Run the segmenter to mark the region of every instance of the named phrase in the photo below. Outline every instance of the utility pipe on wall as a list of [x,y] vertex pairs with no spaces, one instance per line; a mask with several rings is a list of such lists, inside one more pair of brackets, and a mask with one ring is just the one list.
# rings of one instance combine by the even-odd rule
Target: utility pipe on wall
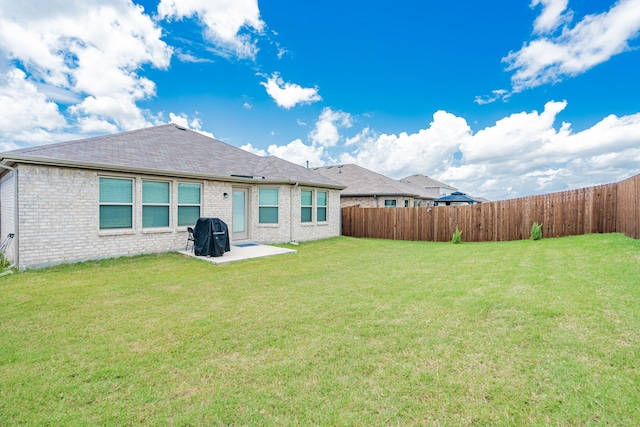
[[10,166],[4,164],[0,162],[0,168],[2,168],[14,172],[14,232],[13,230],[15,242],[14,244],[15,250],[15,259],[13,263],[10,267],[19,266],[19,218],[18,195],[18,173],[17,169]]
[[290,187],[290,237],[289,241],[294,243],[293,234],[293,189],[298,187],[299,183],[295,181],[295,184]]

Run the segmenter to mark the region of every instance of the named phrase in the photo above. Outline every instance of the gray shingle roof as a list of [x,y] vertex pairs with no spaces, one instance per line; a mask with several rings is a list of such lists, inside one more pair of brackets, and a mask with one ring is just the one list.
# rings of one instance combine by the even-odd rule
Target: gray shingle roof
[[318,173],[348,187],[341,191],[341,195],[346,196],[405,196],[431,199],[439,196],[439,194],[434,197],[431,193],[420,187],[401,182],[354,164],[340,165],[314,168]]
[[407,181],[425,188],[443,188],[454,191],[459,189],[436,180],[427,176],[420,174],[415,174],[401,179],[401,181]]
[[22,162],[85,167],[115,171],[139,171],[169,175],[240,179],[263,179],[269,181],[296,182],[321,185],[333,188],[342,188],[340,184],[311,170],[276,157],[262,157],[190,130],[172,124],[168,124],[121,133],[10,151],[0,154],[0,160],[7,162]]

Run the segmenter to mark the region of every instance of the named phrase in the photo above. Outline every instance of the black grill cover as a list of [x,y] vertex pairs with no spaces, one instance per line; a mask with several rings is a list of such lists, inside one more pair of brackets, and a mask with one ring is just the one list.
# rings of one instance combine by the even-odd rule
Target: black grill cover
[[194,229],[194,254],[201,256],[209,256],[218,257],[224,255],[224,251],[230,251],[230,244],[227,224],[218,218],[199,218]]

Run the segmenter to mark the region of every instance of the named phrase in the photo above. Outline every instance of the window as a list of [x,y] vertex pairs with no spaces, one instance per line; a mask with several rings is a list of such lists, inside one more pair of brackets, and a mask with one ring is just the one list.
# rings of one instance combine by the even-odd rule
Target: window
[[313,191],[309,190],[301,190],[301,222],[312,222],[313,218],[312,219],[313,209]]
[[327,222],[327,192],[323,191],[317,191],[317,222]]
[[200,216],[201,208],[201,184],[178,183],[178,226],[190,226],[195,225]]
[[393,199],[385,199],[385,208],[396,208],[397,202],[397,200]]
[[142,181],[142,224],[143,228],[156,227],[169,227],[170,182]]
[[278,203],[279,189],[259,189],[259,224],[278,224]]
[[99,180],[99,206],[100,214],[99,225],[100,229],[132,228],[133,196],[133,181],[129,179],[105,178],[101,177]]
[[409,200],[407,199],[405,199],[404,204],[405,207],[409,207]]

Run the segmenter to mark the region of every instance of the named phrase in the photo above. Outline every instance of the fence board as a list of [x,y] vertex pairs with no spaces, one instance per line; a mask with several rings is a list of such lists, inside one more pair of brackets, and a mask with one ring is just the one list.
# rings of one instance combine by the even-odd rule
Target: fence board
[[371,208],[347,207],[342,209],[342,233],[347,236],[402,240],[415,240],[445,242],[450,240],[456,227],[463,231],[463,240],[472,242],[516,240],[528,238],[533,221],[542,224],[543,235],[547,237],[558,237],[581,234],[621,232],[632,238],[640,239],[640,174],[621,182],[537,196],[471,205],[403,208]]

